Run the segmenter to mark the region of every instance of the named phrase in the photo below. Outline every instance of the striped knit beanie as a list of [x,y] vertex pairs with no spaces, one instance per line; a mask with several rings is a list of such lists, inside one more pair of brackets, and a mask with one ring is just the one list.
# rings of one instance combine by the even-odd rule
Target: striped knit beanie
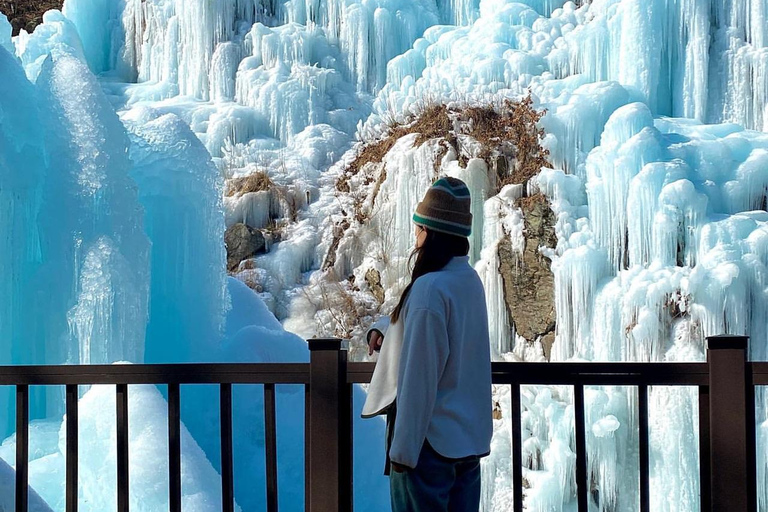
[[467,237],[471,234],[472,216],[470,211],[471,203],[470,191],[463,181],[450,177],[444,177],[435,182],[427,191],[423,200],[419,203],[413,216],[414,223],[428,229],[456,236]]

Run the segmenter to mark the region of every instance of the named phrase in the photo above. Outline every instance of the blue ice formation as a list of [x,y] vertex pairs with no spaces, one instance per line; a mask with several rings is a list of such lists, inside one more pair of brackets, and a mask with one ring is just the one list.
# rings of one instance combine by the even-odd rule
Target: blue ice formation
[[[0,15],[0,337],[0,363],[93,363],[213,360],[306,361],[306,344],[281,326],[257,296],[224,274],[223,228],[243,219],[258,228],[280,222],[282,238],[246,272],[285,325],[307,337],[334,320],[320,303],[327,289],[319,268],[343,211],[365,196],[337,194],[333,182],[355,153],[346,151],[357,137],[370,140],[392,121],[404,121],[430,101],[462,106],[520,97],[530,90],[537,107],[549,110],[541,122],[552,166],[529,183],[527,193],[544,192],[557,216],[557,247],[542,250],[553,262],[558,323],[552,359],[675,361],[703,359],[703,336],[723,332],[751,334],[750,357],[765,360],[768,335],[766,177],[768,142],[766,127],[768,41],[764,2],[741,0],[595,0],[575,3],[558,0],[67,0],[62,13],[50,11],[34,33],[11,38],[10,24]],[[412,135],[398,141],[387,156],[351,182],[357,191],[381,187],[370,225],[353,225],[339,245],[333,271],[363,284],[367,269],[378,268],[390,302],[405,276],[411,211],[437,171],[466,179],[475,195],[472,257],[487,286],[494,356],[510,360],[542,358],[541,346],[518,338],[506,310],[498,267],[498,244],[524,247],[523,220],[514,203],[524,191],[518,184],[497,191],[472,140],[462,138],[466,168],[453,149],[441,154],[437,142],[415,148]],[[563,510],[574,504],[568,391],[524,389],[527,507],[531,510]],[[601,498],[593,504],[600,512],[631,509],[638,492],[633,459],[636,399],[628,389],[587,390],[589,471]],[[695,397],[688,391],[651,391],[651,481],[660,491],[652,509],[673,512],[698,509]],[[194,409],[196,401],[216,403],[214,389],[184,390],[184,423],[191,440],[183,455],[196,479],[183,492],[190,508],[216,498],[216,418]],[[61,510],[61,485],[50,476],[63,467],[58,439],[62,412],[61,390],[32,391],[34,459],[29,467],[32,484],[51,509]],[[301,394],[287,388],[278,392],[281,504],[301,509]],[[497,421],[493,455],[484,462],[485,510],[506,510],[510,499],[508,397],[498,389],[502,420]],[[259,388],[236,390],[236,424],[256,425],[253,438],[237,439],[239,478],[263,474]],[[357,508],[386,508],[386,485],[376,463],[356,463]],[[223,197],[223,181],[265,171],[276,189]],[[381,437],[380,422],[357,427],[372,430],[355,437],[358,457],[382,457],[369,441]],[[245,511],[263,506],[263,488],[239,481],[235,495]],[[158,411],[164,407],[161,393],[137,388],[135,399]],[[767,463],[761,458],[758,471],[761,510],[768,510]],[[758,416],[758,453],[767,453],[768,424],[763,407]],[[108,393],[94,387],[81,401],[108,407]],[[164,506],[162,482],[145,497],[150,506]],[[161,450],[163,440],[147,435],[133,440]],[[149,428],[163,428],[156,414],[136,418]],[[0,457],[12,464],[13,438],[7,438]],[[100,483],[100,461],[92,461],[89,482]],[[0,432],[11,434],[13,415],[1,416]],[[12,410],[7,389],[0,393],[0,411]],[[111,488],[96,486],[105,494],[88,498],[105,504]],[[387,179],[364,181],[384,168]]]
[[131,139],[129,154],[133,164],[130,174],[138,188],[138,199],[144,211],[145,229],[152,245],[149,308],[144,362],[176,362],[216,360],[227,307],[224,267],[225,250],[221,242],[224,234],[224,220],[222,214],[222,179],[205,148],[185,123],[173,114],[159,115],[148,108],[134,110],[123,118]]
[[[122,122],[83,58],[82,45],[70,21],[51,11],[40,31],[16,40],[19,58],[8,52],[4,22],[0,61],[3,71],[0,143],[3,207],[0,219],[3,244],[3,285],[1,332],[11,342],[2,344],[1,364],[90,364],[119,362],[255,361],[307,360],[306,342],[286,332],[249,289],[235,280],[232,295],[229,291],[224,270],[222,178],[204,145],[178,116],[143,107],[124,113]],[[129,407],[136,412],[131,415],[132,477],[137,486],[131,498],[134,509],[151,511],[167,507],[167,462],[147,460],[146,453],[166,454],[162,413],[167,407],[158,389],[131,387]],[[80,428],[86,453],[81,453],[81,508],[102,511],[114,501],[114,442],[109,429],[115,418],[103,414],[112,399],[112,388],[82,389]],[[207,395],[184,389],[183,498],[186,509],[204,511],[220,504],[218,447],[197,398]],[[63,445],[59,445],[63,406],[60,388],[31,393],[32,441],[29,482],[55,511],[64,508],[63,481],[51,476],[64,472]],[[303,445],[294,438],[303,436],[303,392],[278,391],[280,469],[282,502],[291,509],[303,503]],[[255,456],[237,458],[237,499],[256,511],[264,502],[264,489],[251,483],[264,459],[263,434],[253,433],[261,401],[256,390],[236,391],[235,421],[247,435],[236,441],[239,452]],[[381,423],[365,424],[358,452],[377,466],[360,465],[358,481],[375,491],[357,499],[362,508],[385,498],[379,446],[365,441],[383,435]],[[12,388],[2,391],[3,433],[13,432]],[[15,464],[15,438],[10,437],[0,451],[5,462]],[[13,472],[4,471],[0,486],[12,485]],[[35,493],[31,502],[35,510],[47,510]],[[262,350],[252,345],[253,335],[262,345]]]
[[[131,164],[127,154],[128,140],[126,131],[84,62],[64,52],[48,58],[34,87],[25,78],[19,64],[3,48],[1,57],[8,72],[3,85],[9,89],[3,100],[7,120],[17,118],[18,123],[5,123],[3,171],[7,198],[2,220],[8,276],[2,280],[8,291],[0,300],[6,313],[2,328],[11,342],[4,351],[3,363],[90,363],[143,359],[147,301],[149,243],[143,229],[143,220],[134,185],[128,176]],[[60,396],[52,390],[33,396],[32,417],[61,412]]]

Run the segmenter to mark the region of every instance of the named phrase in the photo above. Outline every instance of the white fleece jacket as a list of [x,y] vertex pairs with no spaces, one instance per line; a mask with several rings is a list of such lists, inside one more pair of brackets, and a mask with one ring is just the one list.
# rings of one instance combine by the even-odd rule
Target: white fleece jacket
[[370,339],[371,331],[379,331],[386,340],[382,345],[363,408],[362,413],[362,418],[368,418],[386,413],[387,409],[394,403],[396,398],[399,364],[403,333],[403,324],[402,319],[391,326],[389,316],[380,318],[369,330],[366,337]]
[[[487,314],[484,289],[478,275],[469,264],[468,257],[455,257],[442,270],[422,276],[414,283],[401,316],[403,326],[402,345],[400,352],[396,396],[397,412],[390,454],[391,461],[415,468],[425,439],[439,454],[449,458],[486,455],[490,450],[492,426],[491,366]],[[391,326],[383,342],[382,353],[392,332]],[[388,364],[398,364],[390,359]]]

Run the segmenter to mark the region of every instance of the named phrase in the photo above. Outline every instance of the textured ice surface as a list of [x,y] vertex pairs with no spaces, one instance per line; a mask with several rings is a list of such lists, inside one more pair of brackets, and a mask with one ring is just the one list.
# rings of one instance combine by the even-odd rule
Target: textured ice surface
[[[11,287],[2,295],[3,321],[0,329],[11,342],[5,345],[3,358],[6,363],[48,363],[107,362],[119,359],[142,359],[148,278],[148,242],[144,233],[135,187],[128,177],[127,138],[125,130],[86,65],[69,53],[59,52],[47,58],[35,87],[24,78],[20,67],[5,50],[0,50],[5,70],[3,86],[8,88],[2,109],[4,121],[0,129],[2,194],[8,194],[0,219],[6,247],[3,286]],[[60,396],[56,391],[46,390],[47,398],[35,391],[32,401],[32,418],[61,411]]]
[[28,77],[32,80],[36,80],[48,56],[54,51],[67,53],[80,58],[84,57],[84,52],[80,37],[73,23],[58,11],[49,11],[43,15],[43,23],[32,34],[28,34],[24,29],[15,40],[16,52],[24,66]]
[[388,67],[389,82],[377,101],[377,111],[386,112],[391,105],[399,112],[424,95],[459,98],[469,95],[479,97],[505,89],[515,94],[530,86],[537,90],[553,79],[568,78],[590,81],[616,81],[640,93],[654,114],[686,117],[709,122],[733,121],[753,129],[763,129],[766,100],[766,37],[765,8],[761,3],[744,0],[728,0],[711,7],[709,2],[697,0],[676,1],[600,0],[578,8],[571,2],[556,4],[539,0],[518,3],[498,0],[484,0],[480,4],[480,18],[469,28],[432,28],[407,53],[391,61]]
[[57,53],[45,63],[37,83],[41,100],[48,108],[43,115],[49,160],[51,168],[43,183],[40,212],[40,256],[43,264],[34,281],[41,296],[33,307],[33,316],[40,319],[30,340],[40,347],[40,354],[30,354],[29,362],[105,363],[120,360],[143,361],[145,325],[147,318],[147,289],[149,282],[149,242],[143,228],[142,211],[138,202],[136,186],[129,176],[131,165],[127,152],[129,141],[126,131],[93,76],[83,62],[71,55]]
[[130,154],[133,164],[130,174],[138,186],[138,198],[145,212],[145,229],[152,244],[149,322],[146,327],[146,362],[174,362],[216,360],[227,305],[224,268],[225,250],[222,243],[224,231],[222,199],[222,179],[205,148],[186,124],[173,114],[160,115],[148,108],[132,110],[124,119],[131,136]]
[[12,29],[11,25],[8,20],[4,15],[0,15],[0,46],[10,53],[14,53],[14,49],[13,44],[11,39]]
[[[45,143],[39,131],[40,113],[35,97],[34,87],[27,81],[21,66],[5,48],[0,47],[0,66],[4,71],[3,80],[0,80],[0,169],[0,265],[4,277],[0,280],[0,338],[6,341],[0,344],[0,364],[10,364],[24,357],[30,345],[22,342],[25,323],[26,305],[33,295],[26,285],[39,267],[39,241],[37,217],[40,210],[40,197],[47,165],[44,154]],[[11,403],[10,389],[2,389],[0,393],[0,410],[8,411]],[[0,433],[6,434],[13,430],[13,419],[4,414],[0,418]]]

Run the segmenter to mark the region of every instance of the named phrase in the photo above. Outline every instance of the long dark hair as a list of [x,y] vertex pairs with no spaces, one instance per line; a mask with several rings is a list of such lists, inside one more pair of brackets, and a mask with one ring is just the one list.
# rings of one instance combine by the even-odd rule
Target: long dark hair
[[427,236],[421,247],[413,250],[408,263],[413,265],[410,282],[404,290],[396,307],[390,316],[391,322],[396,323],[400,317],[404,303],[415,281],[423,275],[441,270],[453,257],[467,255],[469,251],[469,242],[467,238],[443,233],[427,229]]

